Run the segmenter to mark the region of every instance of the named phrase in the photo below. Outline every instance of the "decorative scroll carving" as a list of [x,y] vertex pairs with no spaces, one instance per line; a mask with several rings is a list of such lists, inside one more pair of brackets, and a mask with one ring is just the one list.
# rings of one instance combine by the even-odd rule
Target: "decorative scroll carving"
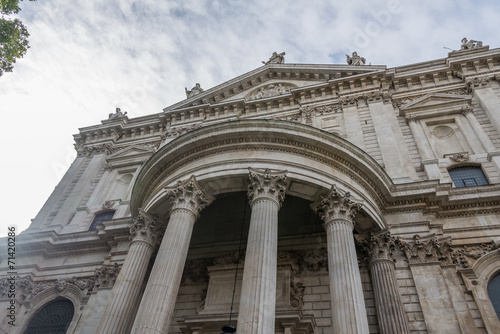
[[284,62],[285,51],[279,54],[277,52],[273,52],[272,56],[270,57],[268,61],[262,61],[262,63],[266,65],[271,64],[283,64]]
[[202,92],[203,92],[203,90],[200,85],[199,83],[196,83],[194,87],[190,90],[187,89],[187,87],[185,87],[185,91],[187,98],[189,98],[199,94]]
[[451,257],[452,247],[451,237],[438,238],[434,236],[428,236],[423,239],[421,239],[420,235],[415,235],[412,240],[403,240],[402,238],[398,238],[398,244],[405,254],[410,264],[416,264],[434,262],[439,262],[443,265],[450,265],[454,263]]
[[488,77],[484,76],[485,77],[476,77],[466,81],[468,92],[470,93],[472,92],[474,88],[478,88],[479,87],[488,85],[490,79]]
[[491,252],[500,248],[500,243],[496,243],[494,240],[489,243],[484,243],[473,246],[463,246],[456,248],[454,248],[451,255],[453,260],[453,263],[460,267],[464,268],[468,268],[472,267],[475,262],[480,258],[485,255]]
[[308,125],[313,125],[313,119],[315,116],[315,112],[316,112],[315,108],[309,107],[299,108],[301,114],[302,122]]
[[311,204],[312,210],[318,214],[325,224],[335,220],[345,220],[355,224],[353,219],[358,210],[362,208],[362,201],[357,199],[351,198],[351,193],[338,189],[334,184],[326,195],[321,195],[321,200]]
[[19,275],[14,277],[10,276],[11,277],[4,277],[0,279],[0,300],[12,299],[11,294],[15,292],[15,298],[20,301],[24,301],[31,292],[33,287],[33,283],[30,276],[25,276],[21,278]]
[[352,53],[352,56],[350,56],[346,54],[346,61],[348,65],[354,65],[358,66],[361,65],[365,65],[366,61],[366,59],[365,58],[358,55],[356,51]]
[[130,241],[142,241],[147,243],[154,247],[158,244],[161,239],[161,232],[154,219],[154,218],[141,209],[140,208],[138,216],[134,220],[133,224],[130,228],[130,235],[131,233]]
[[288,185],[286,177],[287,171],[276,171],[274,172],[269,169],[259,170],[253,168],[249,168],[249,176],[250,182],[247,195],[251,204],[258,198],[265,197],[275,200],[280,206],[283,201],[285,196],[285,191]]
[[200,213],[204,208],[212,203],[215,198],[203,190],[198,183],[194,175],[184,181],[178,181],[177,186],[166,188],[167,195],[170,199],[173,205],[171,210],[180,209],[185,209],[194,213],[198,218]]
[[388,231],[377,235],[371,235],[369,240],[365,239],[355,238],[356,243],[366,257],[366,258],[369,263],[380,259],[384,259],[394,261],[393,255],[396,247],[397,239]]
[[177,137],[185,133],[201,128],[201,123],[195,123],[197,124],[192,124],[187,126],[181,127],[176,127],[170,128],[170,127],[165,130],[164,137],[166,138]]
[[444,156],[447,157],[451,160],[457,162],[465,162],[470,160],[470,157],[468,152],[459,152],[461,153],[456,153],[449,155]]
[[181,281],[182,284],[191,283],[198,283],[202,281],[208,283],[209,277],[207,267],[215,261],[212,259],[198,259],[196,260],[191,260],[186,262]]
[[276,96],[285,94],[290,93],[290,90],[298,86],[292,84],[286,83],[279,83],[275,84],[270,84],[265,87],[261,87],[257,90],[253,91],[247,98],[248,101],[254,100],[258,100],[264,98]]
[[80,156],[85,156],[89,157],[94,155],[97,154],[101,154],[103,153],[107,155],[111,154],[117,151],[118,149],[113,148],[113,144],[105,143],[107,144],[102,144],[91,146],[85,146],[77,148],[77,154],[80,158]]
[[116,263],[112,265],[107,265],[96,269],[94,275],[93,279],[95,280],[95,288],[107,288],[113,286],[118,276],[121,266]]
[[290,281],[290,304],[292,308],[296,308],[297,309],[302,308],[303,302],[303,298],[305,290],[305,287],[302,281],[296,276],[291,276]]

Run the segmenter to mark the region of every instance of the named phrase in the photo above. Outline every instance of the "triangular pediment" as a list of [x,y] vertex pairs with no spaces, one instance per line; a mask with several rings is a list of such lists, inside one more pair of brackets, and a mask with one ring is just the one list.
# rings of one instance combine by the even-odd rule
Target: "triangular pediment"
[[141,163],[155,153],[155,150],[152,148],[144,146],[130,146],[107,156],[106,161],[113,167],[136,164]]
[[255,101],[255,100],[289,96],[295,91],[309,87],[315,87],[323,85],[328,85],[330,81],[348,77],[361,75],[385,70],[385,66],[363,66],[341,65],[330,64],[324,65],[290,64],[268,64],[212,88],[199,92],[197,87],[190,91],[196,91],[196,95],[189,97],[182,101],[171,106],[164,108],[165,112],[181,110],[198,106],[215,105],[222,103]]
[[433,110],[447,110],[456,109],[462,106],[468,105],[470,102],[472,97],[469,95],[461,95],[441,93],[436,93],[434,94],[430,94],[417,98],[410,102],[400,107],[400,110],[403,116],[409,113],[422,112]]

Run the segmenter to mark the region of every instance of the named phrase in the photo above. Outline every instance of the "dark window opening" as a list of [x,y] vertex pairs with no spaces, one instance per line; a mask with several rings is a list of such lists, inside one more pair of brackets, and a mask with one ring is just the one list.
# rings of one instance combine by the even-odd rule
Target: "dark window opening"
[[73,318],[74,312],[74,307],[72,302],[66,299],[57,300],[43,306],[30,321],[24,333],[25,334],[65,334]]
[[466,187],[478,186],[483,185],[488,185],[489,183],[481,168],[477,166],[463,166],[461,167],[456,167],[448,170],[450,176],[453,182],[457,188]]
[[102,224],[103,222],[104,221],[112,219],[113,215],[114,215],[115,211],[108,211],[96,215],[90,226],[89,231],[97,230],[97,226]]
[[497,316],[500,320],[500,274],[498,274],[492,278],[488,285],[488,293],[491,301],[495,310]]

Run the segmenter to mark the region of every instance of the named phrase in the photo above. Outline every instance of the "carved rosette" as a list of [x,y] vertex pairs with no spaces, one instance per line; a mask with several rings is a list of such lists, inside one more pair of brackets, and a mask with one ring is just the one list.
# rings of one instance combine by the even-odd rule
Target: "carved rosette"
[[398,244],[405,254],[410,264],[418,264],[436,262],[440,263],[442,265],[449,265],[453,264],[452,256],[452,243],[450,237],[439,238],[433,235],[422,238],[418,235],[414,235],[413,240],[404,240],[401,238],[398,239]]
[[182,209],[191,211],[198,219],[200,213],[204,208],[212,203],[215,198],[204,191],[198,183],[194,175],[193,174],[190,178],[184,181],[178,181],[177,186],[168,188],[166,188],[167,193],[167,197],[169,197],[173,205],[171,210]]
[[285,196],[285,191],[288,185],[286,177],[287,171],[271,171],[270,169],[260,170],[249,168],[249,175],[250,183],[248,187],[248,196],[251,207],[255,201],[262,198],[267,198],[277,202],[281,206]]
[[355,239],[356,242],[361,250],[365,255],[369,263],[379,260],[385,260],[394,261],[393,256],[395,250],[397,239],[388,231],[377,235],[371,235],[369,240],[365,239]]
[[158,244],[161,238],[161,232],[152,216],[151,216],[141,209],[140,208],[138,216],[134,220],[134,222],[130,229],[131,238],[130,236],[131,242],[137,242],[141,241],[150,244],[153,248]]
[[331,222],[339,220],[347,221],[354,225],[354,217],[357,212],[362,206],[362,201],[357,199],[352,198],[350,192],[343,191],[337,188],[335,184],[326,195],[321,195],[321,200],[312,204],[311,205],[312,210],[319,215],[324,222],[325,225]]

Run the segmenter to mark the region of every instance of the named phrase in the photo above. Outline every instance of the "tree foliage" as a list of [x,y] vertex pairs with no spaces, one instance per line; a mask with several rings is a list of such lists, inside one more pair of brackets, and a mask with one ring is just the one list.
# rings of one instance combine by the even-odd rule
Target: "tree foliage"
[[23,57],[26,53],[29,47],[28,39],[29,35],[27,28],[24,25],[19,19],[12,19],[7,16],[20,12],[19,2],[23,0],[0,0],[0,77],[6,72],[11,72],[16,61],[16,59]]

